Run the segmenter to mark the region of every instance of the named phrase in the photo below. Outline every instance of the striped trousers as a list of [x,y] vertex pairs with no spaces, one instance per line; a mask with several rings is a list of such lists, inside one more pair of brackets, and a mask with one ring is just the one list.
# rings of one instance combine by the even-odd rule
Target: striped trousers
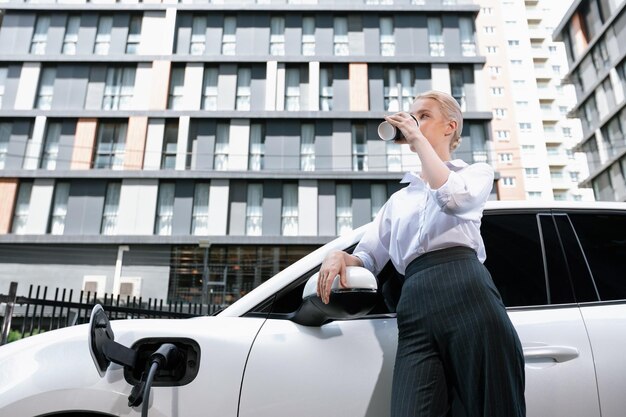
[[393,378],[391,410],[391,417],[521,417],[525,416],[524,386],[525,382],[523,351],[517,334],[506,312],[505,307],[488,271],[478,259],[474,251],[465,247],[453,247],[428,253],[416,259],[408,266],[397,310],[398,346]]

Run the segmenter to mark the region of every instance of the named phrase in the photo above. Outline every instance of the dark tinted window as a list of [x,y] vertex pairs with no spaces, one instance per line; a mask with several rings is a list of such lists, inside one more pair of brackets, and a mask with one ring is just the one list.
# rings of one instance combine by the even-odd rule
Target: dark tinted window
[[[573,302],[569,281],[565,270],[563,257],[552,220],[550,216],[541,216],[545,224],[544,239],[547,253],[545,267],[544,263],[538,218],[536,214],[514,213],[516,214],[501,214],[485,215],[482,222],[481,233],[485,243],[487,258],[485,263],[497,286],[507,307],[542,305],[553,303]],[[554,276],[554,282],[547,291],[546,272]]]
[[573,214],[569,215],[581,244],[594,279],[601,299],[608,300],[626,299],[626,214],[589,214]]

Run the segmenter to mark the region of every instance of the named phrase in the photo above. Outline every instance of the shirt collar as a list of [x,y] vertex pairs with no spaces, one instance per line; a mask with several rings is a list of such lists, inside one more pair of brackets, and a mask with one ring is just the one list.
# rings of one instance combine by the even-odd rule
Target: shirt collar
[[[405,174],[400,182],[405,183],[424,182],[420,176],[420,172],[410,171],[405,173]],[[467,166],[467,163],[460,159],[456,159],[454,160],[446,161],[444,162],[449,169],[453,171],[457,171]]]

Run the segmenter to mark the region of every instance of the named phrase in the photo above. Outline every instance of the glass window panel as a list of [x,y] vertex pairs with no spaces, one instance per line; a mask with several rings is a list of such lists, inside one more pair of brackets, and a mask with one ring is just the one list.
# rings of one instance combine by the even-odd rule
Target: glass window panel
[[0,169],[4,169],[6,159],[8,152],[8,144],[10,139],[12,128],[12,123],[0,123]]
[[30,52],[33,54],[44,54],[47,42],[47,35],[50,24],[50,16],[38,16],[36,21],[35,28],[32,39]]
[[222,40],[222,55],[235,55],[236,51],[236,17],[232,16],[228,16],[224,18],[224,26]]
[[194,55],[203,55],[205,51],[206,39],[206,32],[207,24],[206,17],[202,16],[194,16],[192,23],[192,31],[191,38],[189,54]]
[[174,67],[171,72],[171,78],[169,91],[168,104],[168,109],[179,109],[182,107],[184,96],[184,87],[185,67]]
[[270,25],[270,55],[279,56],[285,55],[285,21],[284,17],[275,17],[277,16],[271,18]]
[[98,27],[95,42],[94,53],[97,55],[107,55],[109,52],[113,19],[111,16],[101,16],[98,22]]
[[48,125],[42,155],[40,168],[50,170],[55,170],[59,151],[59,144],[62,126],[62,123],[58,122],[53,122]]
[[26,232],[26,228],[29,212],[30,201],[32,189],[32,182],[23,182],[20,183],[17,200],[15,205],[12,229],[12,233],[18,234],[22,234]]
[[80,16],[70,16],[67,21],[63,44],[62,49],[62,54],[72,55],[76,55],[76,46],[78,39],[78,32],[80,25]]
[[246,219],[246,235],[259,236],[262,234],[262,211],[263,189],[263,184],[248,184],[247,196]]
[[389,17],[380,17],[380,31],[381,53],[382,56],[395,56],[395,42],[394,33],[393,18]]
[[119,182],[108,183],[105,199],[101,229],[101,233],[104,235],[111,235],[115,234],[118,214],[121,185]]
[[58,182],[55,187],[53,207],[52,209],[49,229],[49,233],[57,235],[63,234],[64,230],[65,222],[67,211],[67,207],[69,196],[70,184],[65,182]]
[[162,154],[161,169],[175,169],[176,165],[177,150],[178,138],[178,122],[169,122],[165,124],[163,146]]
[[43,110],[50,110],[51,108],[53,94],[54,88],[54,84],[56,76],[56,67],[49,67],[43,69],[39,86],[39,90],[37,100],[37,108]]
[[310,56],[315,55],[315,21],[314,17],[304,17],[302,23],[302,54],[306,56]]
[[251,92],[250,88],[251,82],[251,68],[239,68],[237,75],[237,85],[236,108],[238,110],[250,110],[250,96]]
[[217,125],[214,158],[214,169],[220,171],[228,170],[229,141],[229,125],[221,123]]
[[209,202],[210,184],[206,183],[196,183],[194,191],[193,209],[192,216],[192,235],[207,235],[209,232]]
[[124,159],[127,125],[124,123],[102,123],[99,128],[96,150],[94,157],[94,169],[122,169]]
[[353,164],[353,171],[368,171],[367,143],[365,138],[366,130],[365,125],[358,124],[360,125],[352,125],[352,142]]
[[333,108],[332,102],[333,104],[333,74],[331,68],[320,68],[320,110],[325,111],[331,111]]
[[334,55],[343,56],[349,55],[348,36],[348,25],[347,18],[343,17],[334,17]]
[[347,184],[337,184],[336,189],[336,220],[337,234],[339,235],[352,230],[352,206],[351,187]]
[[462,54],[464,56],[476,56],[476,47],[474,39],[474,31],[473,20],[467,17],[460,17],[459,19]]
[[379,211],[385,203],[387,199],[387,190],[385,184],[371,184],[371,217],[373,221]]
[[440,17],[429,17],[427,21],[430,50],[430,56],[444,56],[445,54],[443,38],[442,21]]
[[300,68],[288,68],[286,71],[286,75],[285,102],[285,109],[291,111],[300,111]]
[[300,165],[302,171],[315,171],[315,129],[313,124],[306,123],[301,126],[301,161]]
[[393,172],[402,172],[402,154],[401,145],[390,142],[392,141],[386,143],[387,157],[387,167],[388,171]]
[[283,187],[282,214],[282,235],[287,236],[294,236],[298,235],[298,184],[284,184]]
[[128,54],[137,54],[138,48],[141,38],[141,34],[142,16],[135,15],[131,17],[128,35],[127,39],[126,52]]
[[206,67],[204,72],[203,89],[203,99],[202,108],[205,110],[217,110],[218,77],[218,69],[214,67]]
[[155,230],[155,234],[160,235],[171,235],[172,233],[173,210],[175,194],[175,184],[171,183],[160,184],[157,206],[157,217]]
[[250,133],[249,166],[248,165],[249,170],[252,170],[256,171],[264,169],[265,138],[264,136],[263,127],[261,124],[252,124],[250,127]]

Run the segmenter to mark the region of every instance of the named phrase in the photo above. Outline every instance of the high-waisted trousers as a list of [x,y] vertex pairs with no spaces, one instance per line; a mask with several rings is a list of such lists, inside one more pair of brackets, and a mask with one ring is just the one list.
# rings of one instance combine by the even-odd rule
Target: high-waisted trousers
[[507,314],[500,295],[488,271],[469,247],[454,247],[427,253],[414,260],[407,268],[397,311],[398,333],[398,347],[393,376],[391,417],[524,417],[526,412],[524,395],[525,383],[523,350],[517,334]]

